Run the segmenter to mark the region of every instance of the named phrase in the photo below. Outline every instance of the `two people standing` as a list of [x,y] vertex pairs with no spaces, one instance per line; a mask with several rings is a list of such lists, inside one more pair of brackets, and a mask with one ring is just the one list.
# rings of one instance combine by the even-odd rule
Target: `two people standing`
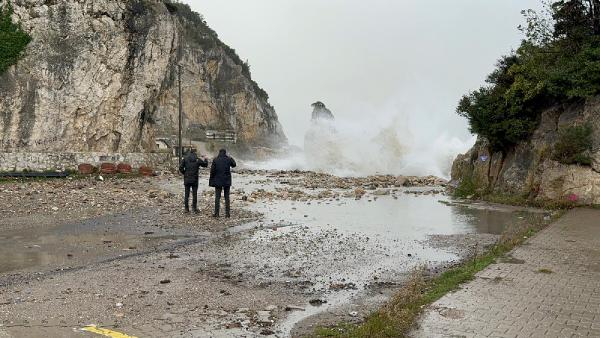
[[[210,172],[209,186],[215,188],[215,204],[213,217],[219,217],[220,209],[220,201],[222,192],[224,192],[226,213],[226,217],[230,217],[230,188],[232,184],[231,168],[236,167],[236,162],[232,157],[228,156],[225,149],[221,149],[218,156],[213,159]],[[192,196],[192,205],[194,213],[199,213],[197,206],[197,196],[199,176],[199,171],[200,167],[208,167],[208,159],[205,157],[198,158],[195,148],[182,160],[179,170],[184,176],[185,198],[184,196],[185,212],[189,214],[189,195],[191,190]]]

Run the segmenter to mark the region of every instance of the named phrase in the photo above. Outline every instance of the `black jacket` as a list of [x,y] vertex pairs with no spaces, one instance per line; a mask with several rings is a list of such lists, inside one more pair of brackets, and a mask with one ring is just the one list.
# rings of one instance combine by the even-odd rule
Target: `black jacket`
[[231,168],[236,167],[236,163],[233,158],[223,153],[213,159],[211,167],[210,177],[209,182],[209,186],[214,187],[230,187],[232,184]]
[[198,184],[199,177],[199,171],[200,167],[207,167],[209,161],[198,158],[195,153],[190,153],[183,159],[180,165],[179,170],[184,176],[184,184]]

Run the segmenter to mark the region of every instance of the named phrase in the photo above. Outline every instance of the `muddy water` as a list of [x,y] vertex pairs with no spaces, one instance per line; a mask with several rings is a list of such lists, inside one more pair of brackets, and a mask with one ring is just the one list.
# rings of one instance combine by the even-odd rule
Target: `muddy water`
[[32,228],[4,231],[0,232],[0,273],[52,270],[83,266],[107,259],[133,254],[155,246],[160,243],[173,241],[182,238],[159,230],[131,226],[132,221],[126,216],[109,216],[73,223],[44,228]]
[[308,202],[278,201],[254,205],[253,209],[265,214],[268,220],[265,224],[272,225],[306,225],[312,227],[334,227],[347,232],[358,232],[386,237],[390,239],[425,239],[428,235],[437,234],[481,233],[501,234],[505,226],[522,215],[510,211],[483,209],[475,209],[467,206],[449,205],[440,202],[448,201],[448,197],[426,195],[416,196],[399,194],[396,198],[388,196],[380,197],[376,200],[364,198],[360,200],[348,199],[342,199],[338,201]]

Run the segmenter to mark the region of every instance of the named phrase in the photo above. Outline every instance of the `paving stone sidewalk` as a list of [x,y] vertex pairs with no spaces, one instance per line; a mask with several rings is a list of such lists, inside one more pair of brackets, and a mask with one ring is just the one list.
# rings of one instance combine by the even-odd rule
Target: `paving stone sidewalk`
[[577,209],[571,211],[510,254],[511,258],[505,259],[477,274],[476,279],[464,285],[460,290],[445,296],[431,306],[422,317],[418,328],[410,335],[416,338],[429,337],[600,337],[600,210]]

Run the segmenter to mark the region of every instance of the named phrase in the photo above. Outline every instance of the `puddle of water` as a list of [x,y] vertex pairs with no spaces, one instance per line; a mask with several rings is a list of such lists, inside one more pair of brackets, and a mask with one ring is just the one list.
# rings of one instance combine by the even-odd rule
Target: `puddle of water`
[[[266,243],[273,239],[293,233],[313,234],[315,239],[322,237],[324,232],[334,229],[337,233],[352,237],[368,237],[371,246],[367,251],[356,253],[361,256],[367,252],[377,258],[369,263],[356,261],[355,265],[344,266],[342,270],[332,269],[316,257],[310,272],[316,289],[326,290],[330,282],[343,279],[356,283],[358,290],[326,291],[324,298],[328,303],[316,308],[306,303],[305,311],[291,312],[278,328],[286,337],[297,323],[309,317],[348,303],[373,281],[373,276],[384,270],[396,270],[396,274],[388,280],[398,280],[399,273],[406,273],[423,264],[431,266],[459,259],[459,257],[445,250],[430,247],[422,243],[431,235],[482,234],[501,234],[507,226],[526,217],[527,213],[499,208],[490,209],[448,204],[449,198],[442,195],[417,195],[400,193],[388,196],[379,196],[377,200],[342,198],[338,201],[333,200],[304,202],[288,201],[270,201],[251,205],[251,209],[263,213],[266,220],[234,228],[232,231],[243,231],[253,228],[259,228],[248,240]],[[293,256],[291,258],[279,257],[263,257],[270,264],[294,267],[298,258]]]
[[476,233],[501,234],[505,227],[523,217],[524,213],[507,211],[470,208],[466,206],[454,205],[448,205],[440,202],[448,201],[448,197],[427,195],[415,196],[400,194],[397,200],[390,196],[379,197],[376,201],[345,199],[338,201],[318,201],[306,202],[284,201],[270,201],[266,203],[257,203],[251,206],[253,210],[263,213],[267,221],[259,223],[265,227],[281,227],[297,225],[304,225],[313,228],[325,228],[334,227],[345,232],[355,232],[368,235],[379,235],[390,240],[425,239],[430,235],[444,235]]
[[69,224],[50,228],[3,231],[0,237],[0,273],[4,273],[16,271],[38,270],[46,268],[54,269],[86,265],[106,258],[124,255],[144,249],[163,241],[174,240],[181,237],[163,234],[157,235],[153,234],[145,235],[143,231],[134,233],[132,228],[119,226],[112,229],[110,224],[119,224],[123,219],[107,217],[95,220],[88,220],[81,223]]
[[304,311],[294,311],[288,314],[284,321],[278,325],[278,330],[286,336],[290,335],[295,325],[305,319],[345,304],[349,303],[358,292],[342,292],[337,294],[336,297],[328,297],[328,303],[318,306],[314,306],[307,304]]

